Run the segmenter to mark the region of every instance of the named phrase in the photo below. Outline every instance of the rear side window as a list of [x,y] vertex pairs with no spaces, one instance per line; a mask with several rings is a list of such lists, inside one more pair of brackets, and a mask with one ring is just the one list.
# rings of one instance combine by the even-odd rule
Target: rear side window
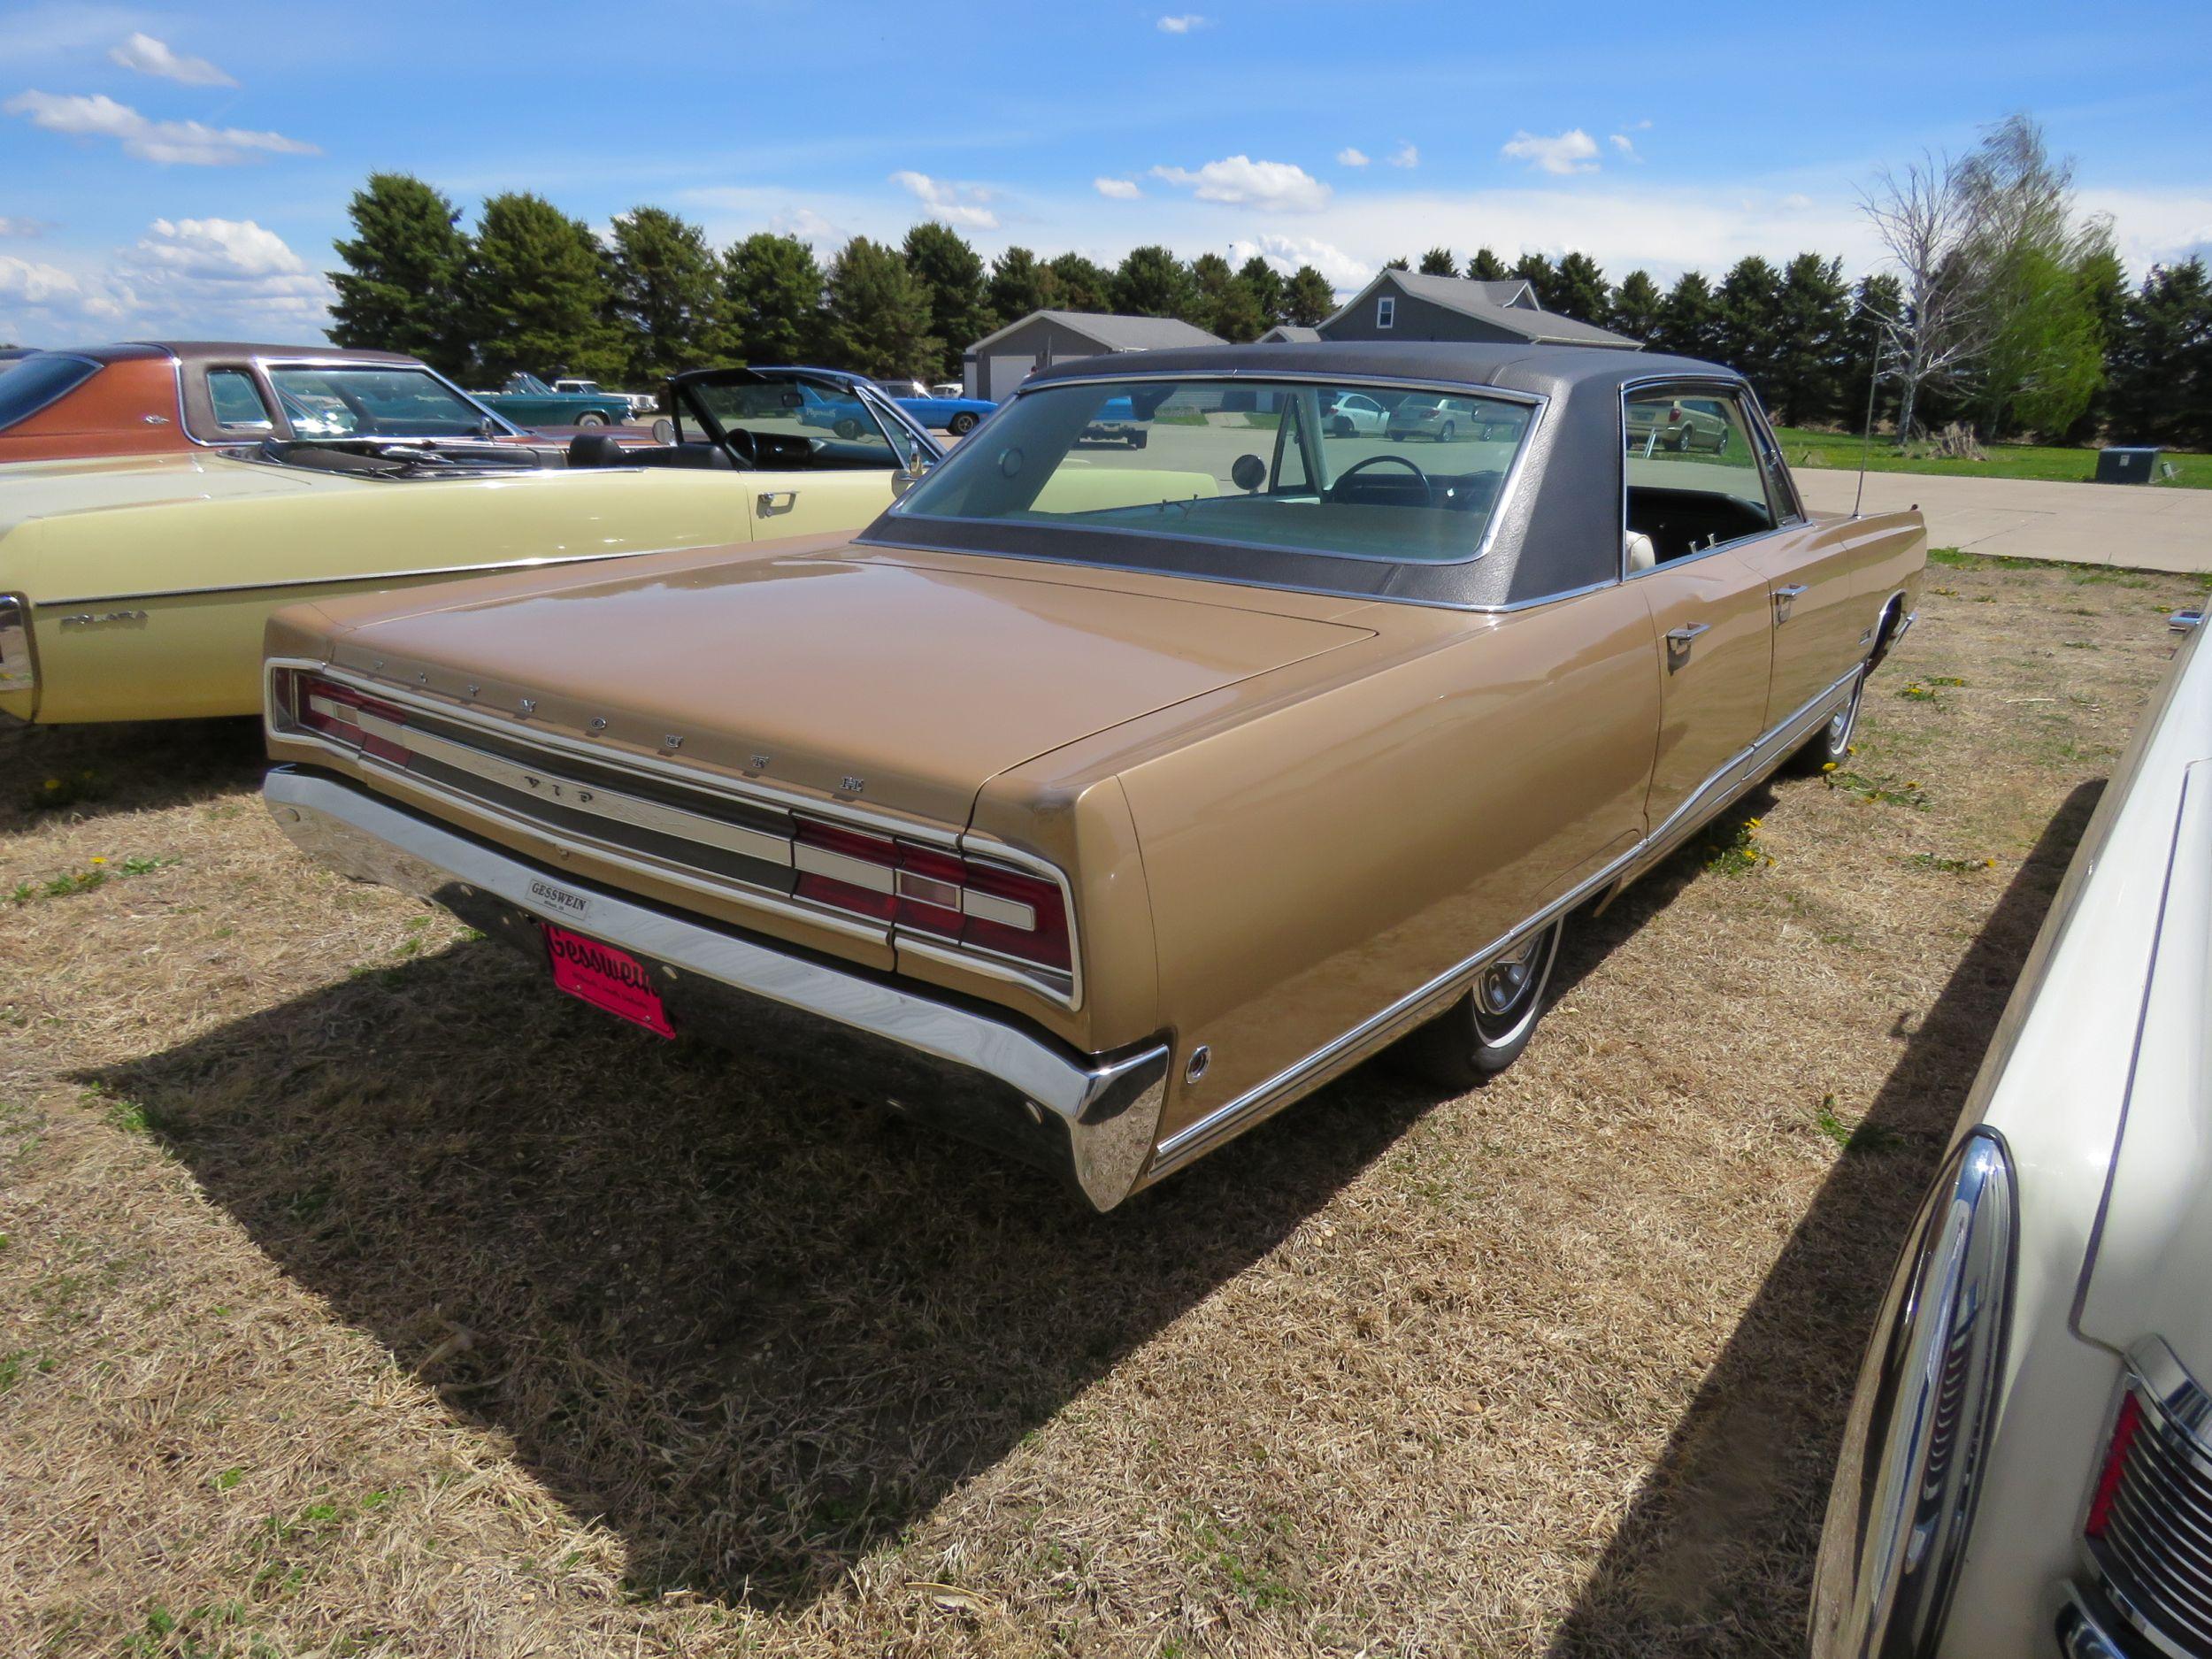
[[211,403],[218,425],[227,430],[266,433],[273,430],[273,423],[257,387],[248,372],[234,368],[219,368],[208,371],[206,380]]
[[1770,492],[1774,481],[1760,459],[1753,426],[1740,399],[1732,394],[1693,386],[1632,389],[1624,402],[1626,465],[1625,527],[1631,537],[1648,537],[1653,563],[1659,565],[1770,531],[1780,521],[1782,508]]
[[0,432],[4,432],[83,384],[103,366],[96,362],[67,355],[42,355],[23,358],[0,375]]

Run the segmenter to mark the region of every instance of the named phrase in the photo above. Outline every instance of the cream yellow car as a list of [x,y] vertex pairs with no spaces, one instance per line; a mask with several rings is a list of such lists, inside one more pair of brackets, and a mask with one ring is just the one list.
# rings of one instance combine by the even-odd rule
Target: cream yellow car
[[0,463],[0,715],[45,724],[252,714],[259,707],[261,639],[268,615],[281,605],[510,571],[860,529],[891,504],[896,488],[941,454],[933,438],[884,399],[856,400],[867,422],[856,434],[824,434],[799,419],[811,390],[805,371],[722,370],[680,376],[672,382],[677,442],[636,449],[602,431],[539,447],[482,436],[483,412],[419,365],[335,362],[309,369],[291,361],[279,380],[244,366],[239,389],[285,399],[287,432],[159,453]]

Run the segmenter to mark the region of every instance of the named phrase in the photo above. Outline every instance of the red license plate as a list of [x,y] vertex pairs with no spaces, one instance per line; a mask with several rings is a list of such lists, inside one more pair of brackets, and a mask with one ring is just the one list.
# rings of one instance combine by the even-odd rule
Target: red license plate
[[675,1037],[661,998],[643,964],[626,953],[549,922],[542,923],[556,988],[665,1038]]

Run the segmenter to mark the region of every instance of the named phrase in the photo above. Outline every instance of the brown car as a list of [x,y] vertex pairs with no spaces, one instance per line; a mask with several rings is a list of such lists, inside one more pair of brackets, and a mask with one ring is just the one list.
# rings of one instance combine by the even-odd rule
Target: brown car
[[[339,868],[429,896],[544,961],[550,984],[659,1034],[786,1046],[922,1118],[1058,1171],[1107,1209],[1398,1040],[1448,1083],[1470,1085],[1512,1061],[1531,1036],[1566,918],[1637,876],[1778,765],[1843,754],[1868,671],[1910,623],[1926,551],[1918,515],[1810,520],[1746,384],[1712,364],[1621,351],[1396,342],[1194,349],[1048,368],[860,535],[795,541],[778,557],[694,552],[283,612],[269,633],[267,800],[288,834]],[[1486,436],[1414,453],[1325,419],[1340,397],[1465,399]],[[1737,439],[1712,455],[1626,455],[1626,407],[1681,394],[1724,411]],[[1146,433],[1144,448],[1106,451],[1082,442],[1110,402]]]

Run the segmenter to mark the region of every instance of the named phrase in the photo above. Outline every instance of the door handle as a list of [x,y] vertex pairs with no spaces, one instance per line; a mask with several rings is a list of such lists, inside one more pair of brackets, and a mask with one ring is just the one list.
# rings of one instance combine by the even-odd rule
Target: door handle
[[757,499],[758,512],[763,517],[775,516],[790,511],[795,504],[797,494],[796,490],[761,491]]
[[1774,610],[1774,620],[1778,626],[1790,618],[1792,606],[1794,600],[1808,590],[1804,584],[1790,584],[1775,588],[1771,595]]
[[1709,624],[1699,622],[1671,628],[1666,633],[1668,664],[1671,671],[1678,669],[1686,662],[1695,641],[1710,628]]

